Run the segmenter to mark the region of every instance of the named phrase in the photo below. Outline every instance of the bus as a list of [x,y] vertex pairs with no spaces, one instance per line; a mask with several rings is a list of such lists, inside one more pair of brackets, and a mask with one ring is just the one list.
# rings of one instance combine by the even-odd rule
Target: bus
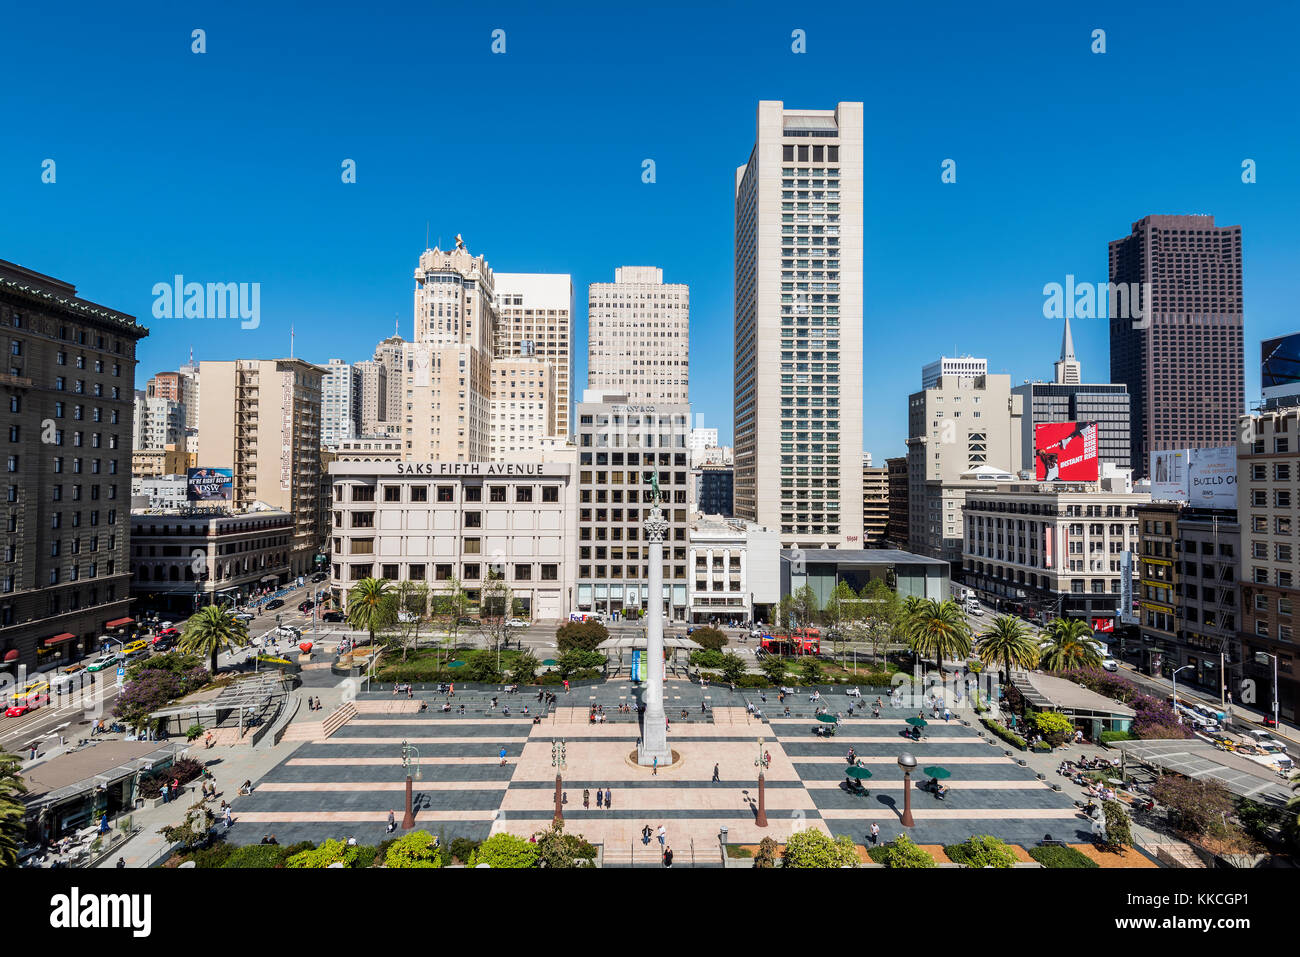
[[760,649],[767,654],[785,656],[795,656],[808,654],[819,655],[821,635],[817,628],[799,628],[788,634],[779,633],[763,635],[760,641]]

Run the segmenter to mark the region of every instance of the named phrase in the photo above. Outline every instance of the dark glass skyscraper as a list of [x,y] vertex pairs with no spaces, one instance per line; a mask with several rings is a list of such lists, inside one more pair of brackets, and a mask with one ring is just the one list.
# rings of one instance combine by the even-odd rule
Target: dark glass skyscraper
[[1216,227],[1210,215],[1151,215],[1133,224],[1130,235],[1109,243],[1109,278],[1122,291],[1111,295],[1110,324],[1111,382],[1126,384],[1131,398],[1131,436],[1135,473],[1146,475],[1152,450],[1219,447],[1235,443],[1237,418],[1244,410],[1242,254],[1240,226]]

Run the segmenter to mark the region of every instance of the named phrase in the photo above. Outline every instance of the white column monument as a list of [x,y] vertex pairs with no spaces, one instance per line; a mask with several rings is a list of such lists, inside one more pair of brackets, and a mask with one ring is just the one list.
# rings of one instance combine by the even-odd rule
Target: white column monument
[[642,737],[638,752],[638,763],[643,766],[655,765],[666,766],[672,764],[671,751],[667,742],[667,727],[664,706],[663,577],[663,539],[669,527],[660,507],[661,499],[656,472],[652,480],[653,505],[645,522],[644,527],[649,547],[649,587],[648,616],[646,624],[647,646],[647,678],[642,697],[645,710],[642,716]]

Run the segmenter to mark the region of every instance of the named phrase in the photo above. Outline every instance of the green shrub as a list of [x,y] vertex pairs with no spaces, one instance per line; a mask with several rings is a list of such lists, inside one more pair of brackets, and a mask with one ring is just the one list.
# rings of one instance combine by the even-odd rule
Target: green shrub
[[196,868],[219,868],[225,866],[225,862],[230,858],[237,849],[236,846],[227,843],[223,840],[219,840],[208,847],[195,849],[183,855],[183,860],[194,862]]
[[775,840],[770,837],[764,837],[760,842],[757,854],[755,855],[754,868],[774,868],[776,864],[776,854],[778,846]]
[[1028,849],[1028,853],[1031,858],[1046,868],[1099,868],[1098,864],[1086,855],[1069,846],[1043,846]]
[[714,650],[719,650],[728,644],[728,639],[722,631],[710,626],[693,627],[688,637],[705,649]]
[[690,663],[698,667],[711,668],[721,668],[724,658],[724,653],[716,649],[700,649],[691,652],[689,658]]
[[960,844],[950,845],[944,847],[946,855],[953,861],[972,868],[994,867],[999,868],[1012,868],[1018,860],[1015,854],[1005,842],[988,835],[977,835]]
[[433,835],[426,831],[417,830],[401,838],[389,842],[384,854],[384,867],[389,868],[411,869],[416,868],[439,868],[443,866],[443,859]]
[[1117,801],[1103,801],[1102,810],[1105,816],[1106,843],[1108,847],[1118,848],[1132,845],[1131,822],[1129,816],[1123,805]]
[[467,864],[472,858],[480,843],[464,837],[457,837],[450,842],[448,850],[452,857],[463,864]]
[[1039,711],[1031,713],[1030,720],[1032,724],[1045,741],[1054,746],[1058,746],[1064,743],[1072,737],[1074,729],[1072,721],[1066,716],[1057,712],[1047,711]]
[[[361,849],[359,845],[348,845],[341,841],[331,839],[314,848],[296,853],[286,859],[285,866],[289,868],[315,869],[326,868],[335,863],[341,863],[346,867],[354,867]],[[373,858],[374,848],[369,848]]]
[[885,853],[883,857],[883,864],[889,868],[912,869],[934,868],[938,865],[931,856],[919,847],[905,834],[901,834],[884,846]]
[[1008,729],[998,722],[988,718],[981,718],[981,723],[996,736],[1022,750],[1025,750],[1027,746],[1024,738]]
[[1119,741],[1133,740],[1132,734],[1127,731],[1113,730],[1103,731],[1100,735],[1100,742],[1104,745]]
[[237,848],[226,859],[222,866],[226,868],[255,868],[268,869],[282,867],[286,857],[286,848],[278,845],[256,844]]
[[474,859],[474,865],[486,863],[493,868],[509,868],[513,869],[530,868],[536,865],[539,851],[536,843],[503,831],[488,838],[480,844]]
[[867,854],[874,863],[884,865],[888,854],[888,845],[867,846]]
[[736,683],[744,676],[746,669],[745,661],[738,655],[733,653],[728,653],[723,656],[721,668],[724,679],[732,683]]
[[793,832],[787,840],[783,856],[784,867],[792,868],[836,868],[844,866],[857,866],[859,862],[854,843],[846,834],[833,840],[821,831],[811,829]]
[[192,741],[204,734],[205,729],[200,723],[195,723],[188,728],[186,733],[187,741]]

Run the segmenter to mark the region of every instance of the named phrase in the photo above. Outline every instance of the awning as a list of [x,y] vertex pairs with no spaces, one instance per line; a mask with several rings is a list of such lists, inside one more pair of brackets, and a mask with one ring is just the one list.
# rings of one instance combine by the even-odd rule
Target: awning
[[133,623],[134,619],[127,617],[108,621],[104,627],[111,629],[125,626]]
[[20,652],[16,649],[11,649],[5,653],[3,660],[6,663],[17,661],[20,657]]
[[50,638],[46,639],[44,643],[46,646],[61,643],[75,639],[76,635],[69,633],[64,633]]

